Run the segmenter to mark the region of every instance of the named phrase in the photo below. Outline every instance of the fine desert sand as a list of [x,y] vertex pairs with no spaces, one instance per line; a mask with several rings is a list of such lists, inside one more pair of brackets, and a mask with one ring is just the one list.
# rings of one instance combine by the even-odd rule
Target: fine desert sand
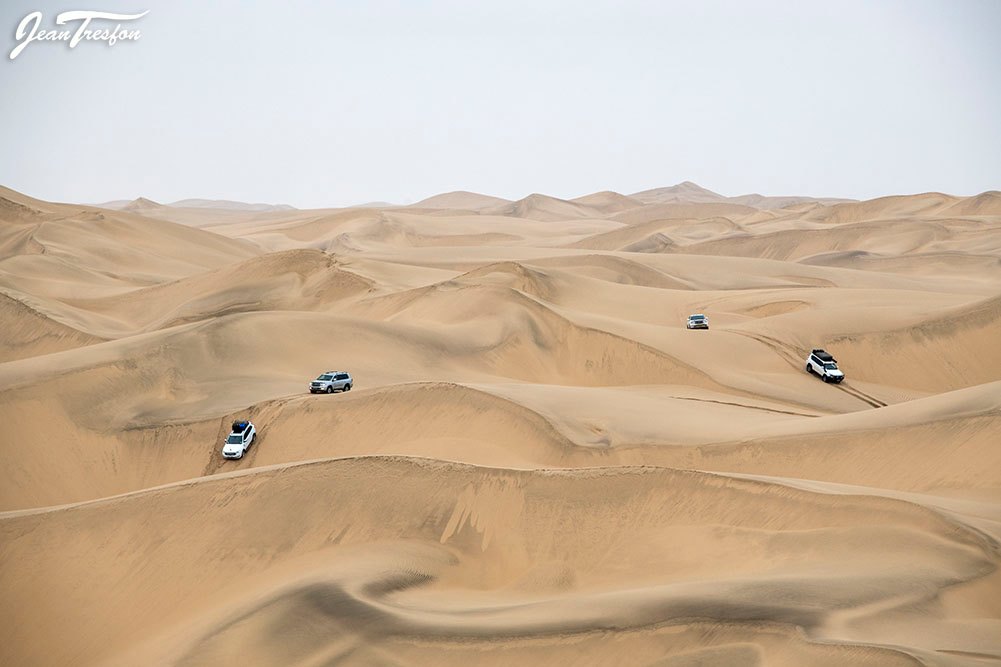
[[[703,665],[990,665],[1001,656],[1001,192],[964,197],[933,193],[854,201],[808,197],[725,196],[685,183],[637,193],[600,192],[567,200],[537,193],[515,201],[464,191],[441,194],[408,206],[377,203],[319,210],[213,200],[109,202],[105,207],[46,202],[0,187],[0,664],[13,666],[256,665]],[[261,436],[241,461],[222,460],[221,443],[236,418],[253,419]],[[814,347],[832,352],[848,380],[828,385],[803,370]],[[310,396],[308,381],[333,369],[350,371],[356,384],[351,392]],[[686,330],[690,313],[708,314],[710,331]]]

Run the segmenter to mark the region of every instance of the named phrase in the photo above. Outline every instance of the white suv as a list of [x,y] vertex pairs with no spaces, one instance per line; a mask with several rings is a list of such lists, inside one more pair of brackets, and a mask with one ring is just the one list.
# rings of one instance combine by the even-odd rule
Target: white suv
[[311,393],[331,393],[336,390],[346,391],[350,391],[353,385],[353,379],[349,373],[338,371],[329,371],[319,376],[316,380],[311,382],[309,389]]
[[839,370],[835,359],[828,353],[822,349],[813,349],[806,362],[806,372],[819,375],[824,382],[830,382],[839,383],[843,381],[845,377],[843,372]]
[[688,317],[687,324],[687,328],[691,330],[694,329],[709,329],[709,321],[706,315],[702,314],[693,314]]
[[242,459],[245,453],[248,451],[256,436],[256,430],[253,424],[249,421],[234,421],[232,425],[232,431],[228,436],[223,447],[222,452],[223,457],[229,459]]

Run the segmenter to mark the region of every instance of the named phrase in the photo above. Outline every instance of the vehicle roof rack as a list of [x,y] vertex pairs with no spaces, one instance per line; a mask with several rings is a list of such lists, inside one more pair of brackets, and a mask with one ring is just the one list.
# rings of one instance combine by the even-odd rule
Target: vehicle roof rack
[[829,361],[836,362],[833,356],[829,353],[822,349],[813,349],[812,353],[820,359],[824,361]]

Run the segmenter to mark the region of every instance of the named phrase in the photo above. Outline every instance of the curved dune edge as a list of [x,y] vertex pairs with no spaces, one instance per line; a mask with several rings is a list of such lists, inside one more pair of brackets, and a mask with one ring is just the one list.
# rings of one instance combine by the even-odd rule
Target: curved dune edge
[[968,306],[952,309],[949,313],[928,318],[911,326],[894,330],[831,337],[830,343],[845,350],[845,358],[858,364],[861,378],[871,377],[873,364],[867,360],[879,359],[881,364],[903,368],[919,362],[920,372],[910,373],[912,386],[921,389],[941,391],[990,382],[1001,378],[1001,346],[997,345],[1001,337],[1001,297],[991,297]]
[[0,291],[0,319],[3,323],[0,333],[0,363],[68,350],[102,342],[104,339],[79,330],[58,321],[49,315],[7,293]]
[[[574,413],[560,407],[575,396],[569,392],[550,407],[514,386],[474,386],[445,382],[412,382],[330,396],[295,395],[263,401],[219,416],[135,426],[120,432],[98,429],[64,411],[50,412],[46,421],[37,416],[39,399],[33,394],[7,402],[0,412],[8,433],[21,435],[0,447],[5,463],[20,473],[0,490],[0,510],[54,505],[239,469],[275,465],[297,461],[368,454],[407,455],[508,468],[587,467],[617,465],[655,465],[687,469],[795,477],[914,491],[994,487],[1001,456],[993,435],[1001,422],[996,382],[874,410],[817,417],[709,396],[666,395],[648,409],[689,411],[695,427],[700,413],[710,417],[723,407],[740,423],[710,426],[723,439],[708,443],[632,442],[622,434],[630,417],[611,422],[600,416],[597,428],[586,407]],[[260,440],[241,461],[224,461],[218,448],[235,418],[251,418],[261,431]],[[43,445],[59,440],[58,449]]]
[[[135,428],[119,433],[87,432],[78,428],[75,439],[64,440],[58,449],[43,447],[3,447],[4,459],[22,472],[0,492],[1,508],[9,509],[60,504],[70,501],[98,498],[177,481],[216,474],[226,470],[254,468],[329,457],[384,453],[464,460],[471,463],[520,467],[560,466],[570,462],[577,446],[548,420],[527,407],[490,393],[453,383],[413,383],[328,397],[301,395],[265,401],[236,412],[197,421]],[[218,451],[233,419],[240,417],[254,420],[261,432],[260,439],[241,461],[225,461]],[[14,433],[34,423],[29,409],[15,403],[7,425]],[[41,442],[70,426],[63,418],[32,427]],[[69,469],[85,472],[79,476],[69,476]]]
[[111,297],[69,301],[72,305],[97,312],[114,313],[130,326],[117,334],[124,335],[146,332],[241,312],[322,309],[337,301],[364,293],[374,288],[372,282],[345,269],[332,257],[317,250],[298,249],[275,252],[250,258],[223,268]]
[[[808,638],[837,643],[827,632],[836,610],[854,609],[873,623],[868,607],[908,608],[959,582],[975,582],[998,568],[997,544],[923,507],[885,498],[823,495],[757,481],[740,480],[699,472],[652,468],[514,471],[400,457],[360,457],[275,466],[180,483],[67,507],[0,515],[0,587],[9,602],[0,613],[17,664],[50,664],[78,654],[82,664],[97,664],[128,648],[126,638],[173,636],[159,647],[184,645],[180,655],[147,664],[184,664],[285,651],[290,665],[347,642],[361,642],[392,654],[398,645],[438,643],[460,653],[468,640],[491,643],[506,638],[540,642],[539,650],[561,650],[567,636],[629,632],[712,623],[755,644],[758,633],[776,625],[802,628]],[[57,622],[64,630],[61,643],[37,644],[29,638]],[[292,621],[299,630],[278,649],[268,638]],[[702,579],[721,562],[731,562],[730,574]],[[783,631],[782,650],[808,650]],[[98,619],[85,614],[96,604],[106,611]],[[32,568],[13,567],[32,553]],[[768,511],[796,505],[797,513]],[[868,657],[891,657],[877,650]]]
[[372,297],[363,304],[366,315],[386,320],[457,325],[476,318],[505,319],[500,331],[493,331],[482,343],[472,338],[475,351],[487,360],[490,371],[499,376],[534,382],[595,386],[666,383],[681,383],[724,392],[741,392],[722,384],[703,371],[664,351],[627,337],[572,321],[532,294],[552,292],[553,285],[536,271],[523,267],[515,269],[509,264],[499,268],[503,275],[514,279],[516,285],[469,283],[463,281],[490,275],[473,272],[467,273],[457,279],[395,294]]

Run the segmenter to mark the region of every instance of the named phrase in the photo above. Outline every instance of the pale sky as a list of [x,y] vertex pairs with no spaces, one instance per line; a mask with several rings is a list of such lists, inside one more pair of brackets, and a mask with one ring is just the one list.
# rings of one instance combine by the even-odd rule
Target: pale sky
[[[605,188],[625,193],[691,180],[723,194],[811,195],[862,198],[929,191],[968,195],[1001,187],[1001,6],[997,0],[765,2],[648,2],[613,0],[460,2],[456,1],[207,2],[162,0],[59,2],[4,0],[0,5],[0,184],[49,201],[97,202],[145,196],[163,203],[194,196],[319,207],[378,201],[405,203],[459,188],[515,199],[536,191],[568,199]],[[121,27],[141,30],[141,40],[116,44],[34,42],[9,61],[20,19],[38,9],[48,30],[59,12],[80,9],[149,14]]]

